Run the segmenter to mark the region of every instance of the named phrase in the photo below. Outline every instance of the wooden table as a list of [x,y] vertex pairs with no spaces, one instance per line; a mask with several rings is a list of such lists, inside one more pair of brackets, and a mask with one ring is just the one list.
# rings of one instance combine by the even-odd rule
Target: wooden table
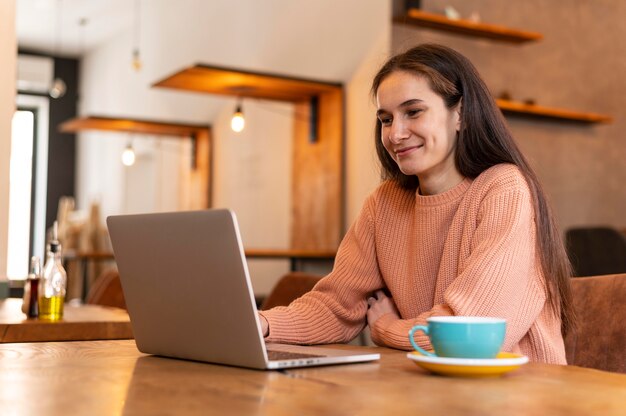
[[52,341],[59,341],[128,339],[133,338],[131,325],[128,314],[122,309],[93,305],[72,306],[67,304],[64,307],[64,319],[54,322],[32,319],[27,319],[25,314],[21,313],[22,299],[10,299],[0,300],[0,343]]
[[88,342],[13,344],[0,345],[0,408],[5,414],[44,414],[48,416],[77,414],[104,415],[198,414],[337,415],[369,414],[374,415],[568,415],[624,415],[626,408],[626,375],[574,367],[530,363],[499,379],[462,379],[431,375],[416,366],[406,358],[406,353],[382,348],[371,348],[382,355],[380,362],[277,371],[258,371],[143,355],[137,351],[133,341],[92,341]]

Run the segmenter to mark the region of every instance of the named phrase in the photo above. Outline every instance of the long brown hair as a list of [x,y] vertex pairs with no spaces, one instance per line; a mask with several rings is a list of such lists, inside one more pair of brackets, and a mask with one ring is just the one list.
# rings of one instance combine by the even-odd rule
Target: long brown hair
[[[518,147],[502,115],[484,82],[471,62],[461,54],[450,48],[434,44],[422,44],[392,58],[381,68],[373,80],[371,93],[375,96],[382,81],[395,71],[405,71],[425,78],[433,91],[442,97],[447,107],[451,109],[461,101],[461,125],[455,149],[455,164],[460,174],[473,179],[492,166],[503,163],[515,164],[524,176],[530,189],[534,208],[538,251],[547,289],[547,299],[554,313],[561,316],[561,330],[564,335],[575,326],[575,319],[570,286],[571,268],[558,227],[537,177]],[[381,165],[383,179],[395,180],[402,188],[415,191],[420,184],[416,175],[404,175],[383,146],[381,138],[381,122],[376,120],[376,149]]]

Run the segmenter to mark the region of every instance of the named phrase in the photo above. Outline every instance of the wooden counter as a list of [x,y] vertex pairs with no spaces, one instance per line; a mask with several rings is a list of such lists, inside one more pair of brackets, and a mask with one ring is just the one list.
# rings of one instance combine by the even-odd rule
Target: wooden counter
[[93,341],[89,342],[17,344],[0,345],[0,409],[7,414],[44,414],[48,416],[78,414],[127,415],[175,414],[194,415],[218,414],[317,415],[402,415],[406,414],[443,415],[623,415],[626,402],[626,375],[574,367],[539,364],[528,364],[504,377],[491,379],[465,379],[434,376],[417,367],[406,358],[406,353],[382,348],[373,348],[382,355],[380,362],[277,371],[259,371],[148,356],[138,352],[133,341]]
[[58,341],[129,339],[133,337],[128,314],[122,309],[93,305],[70,306],[66,304],[64,308],[64,316],[62,320],[53,322],[34,319],[27,319],[25,314],[21,313],[22,299],[10,299],[0,300],[0,343]]

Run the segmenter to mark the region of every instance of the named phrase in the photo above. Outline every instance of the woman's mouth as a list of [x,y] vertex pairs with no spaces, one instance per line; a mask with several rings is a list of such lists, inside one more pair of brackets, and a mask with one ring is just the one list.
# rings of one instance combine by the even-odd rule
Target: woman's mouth
[[407,147],[400,149],[395,150],[394,152],[398,158],[400,158],[406,156],[414,151],[415,151],[423,147],[423,143],[419,145]]

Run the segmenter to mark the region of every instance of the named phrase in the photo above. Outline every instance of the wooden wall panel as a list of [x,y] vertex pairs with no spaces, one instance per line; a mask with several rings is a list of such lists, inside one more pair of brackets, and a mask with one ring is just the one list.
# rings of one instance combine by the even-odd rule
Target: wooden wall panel
[[211,156],[212,149],[211,144],[210,129],[199,130],[196,134],[195,153],[195,158],[196,164],[195,168],[191,173],[191,209],[205,209],[211,207],[211,185],[212,181]]
[[297,117],[295,121],[294,140],[291,241],[291,248],[299,250],[333,250],[337,248],[341,238],[342,218],[343,171],[342,167],[343,149],[343,93],[341,89],[337,89],[319,96],[318,121],[318,137],[316,142],[311,142],[308,118],[310,111],[309,103],[300,103],[295,106]]

